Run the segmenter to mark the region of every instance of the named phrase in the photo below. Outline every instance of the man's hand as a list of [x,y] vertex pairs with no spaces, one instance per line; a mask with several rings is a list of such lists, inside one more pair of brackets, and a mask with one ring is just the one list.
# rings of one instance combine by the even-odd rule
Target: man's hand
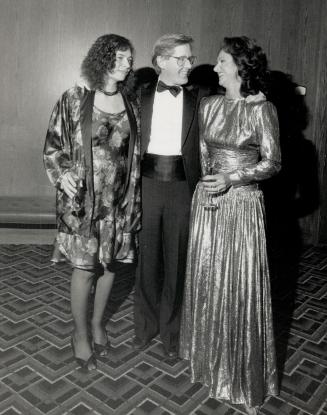
[[255,103],[262,102],[266,101],[266,96],[260,91],[259,90],[258,94],[254,95],[248,95],[245,100],[247,101],[245,102],[252,103],[250,102]]
[[231,186],[231,182],[228,176],[229,175],[220,174],[216,174],[214,175],[207,175],[202,178],[201,181],[205,190],[210,193],[220,193],[225,191]]

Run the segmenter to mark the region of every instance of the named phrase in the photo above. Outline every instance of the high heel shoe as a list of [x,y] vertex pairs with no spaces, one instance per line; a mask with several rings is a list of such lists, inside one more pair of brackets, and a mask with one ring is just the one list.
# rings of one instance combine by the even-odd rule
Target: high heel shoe
[[104,357],[108,355],[109,353],[110,346],[110,342],[108,337],[108,333],[106,331],[106,342],[104,345],[94,342],[93,343],[93,347],[95,355],[100,357]]
[[[74,341],[73,337],[71,337],[71,345],[74,357],[76,362],[82,370],[83,372],[87,372],[91,370],[95,370],[97,367],[96,357],[95,356],[93,352],[90,357],[86,360],[83,359],[76,356]],[[89,365],[93,365],[95,367],[90,369]]]
[[254,407],[248,406],[249,405],[244,405],[245,407],[245,411],[246,409],[247,414],[251,415],[255,415],[259,414],[259,408],[258,406]]

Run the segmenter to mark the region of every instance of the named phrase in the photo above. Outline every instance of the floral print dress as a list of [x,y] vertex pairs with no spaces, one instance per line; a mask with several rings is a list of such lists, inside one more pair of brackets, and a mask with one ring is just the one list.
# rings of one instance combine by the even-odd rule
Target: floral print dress
[[[81,203],[83,213],[76,215],[74,211],[74,200],[69,199],[67,195],[60,190],[60,177],[57,172],[60,165],[63,175],[67,170],[76,171],[76,153],[80,161],[84,159],[84,150],[80,130],[78,97],[79,90],[73,89],[66,92],[63,105],[57,104],[51,118],[45,146],[45,166],[51,181],[59,187],[57,194],[58,233],[56,242],[61,253],[71,262],[73,266],[85,269],[94,269],[100,262],[109,264],[117,260],[131,263],[135,258],[136,234],[140,228],[139,158],[139,140],[136,140],[132,157],[132,167],[128,170],[128,159],[131,129],[127,109],[115,114],[105,113],[93,105],[91,133],[91,148],[93,197],[87,198],[87,191]],[[63,121],[63,115],[68,116],[64,127],[60,125]],[[133,110],[137,113],[137,109],[133,106]]]

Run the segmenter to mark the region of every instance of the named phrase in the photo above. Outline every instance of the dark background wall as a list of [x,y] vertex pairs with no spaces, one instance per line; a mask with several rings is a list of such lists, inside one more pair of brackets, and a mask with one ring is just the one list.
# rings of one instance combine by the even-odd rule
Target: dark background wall
[[[305,180],[306,170],[315,170],[320,187],[321,201],[319,209],[314,203],[299,215],[301,228],[307,242],[327,241],[327,202],[324,196],[327,183],[326,174],[326,95],[327,29],[326,24],[327,0],[0,0],[0,46],[1,54],[0,77],[0,195],[52,195],[53,191],[43,170],[42,155],[45,134],[51,110],[60,94],[78,80],[80,63],[91,44],[100,35],[111,32],[124,35],[132,40],[137,52],[135,68],[150,66],[151,46],[159,36],[167,32],[184,32],[195,37],[195,51],[199,64],[215,62],[221,39],[225,36],[246,35],[255,38],[267,53],[272,69],[292,76],[292,82],[307,86],[307,93],[304,104],[307,109],[307,119],[296,132],[301,135],[302,142],[311,143],[310,149],[316,151],[316,163],[313,167],[315,158],[310,159],[310,167],[301,152],[289,157],[289,166],[297,159],[296,169],[300,168]],[[294,187],[294,198],[300,197],[297,182]],[[294,137],[287,150],[298,145]],[[275,184],[275,191],[272,195],[278,197]]]

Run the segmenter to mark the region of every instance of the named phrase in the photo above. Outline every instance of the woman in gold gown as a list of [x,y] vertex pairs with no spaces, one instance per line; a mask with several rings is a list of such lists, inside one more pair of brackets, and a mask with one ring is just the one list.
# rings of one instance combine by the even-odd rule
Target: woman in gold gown
[[218,73],[220,85],[226,89],[225,95],[207,97],[201,101],[199,112],[201,160],[203,178],[199,183],[193,197],[186,278],[180,340],[180,356],[190,361],[192,382],[201,382],[209,387],[209,396],[228,401],[234,404],[243,404],[249,414],[254,414],[267,396],[277,394],[277,376],[265,231],[265,215],[263,195],[258,183],[272,176],[280,170],[280,154],[278,121],[275,107],[268,101],[252,102],[247,98],[264,89],[264,80],[267,74],[267,59],[261,48],[246,37],[225,38],[214,69]]

